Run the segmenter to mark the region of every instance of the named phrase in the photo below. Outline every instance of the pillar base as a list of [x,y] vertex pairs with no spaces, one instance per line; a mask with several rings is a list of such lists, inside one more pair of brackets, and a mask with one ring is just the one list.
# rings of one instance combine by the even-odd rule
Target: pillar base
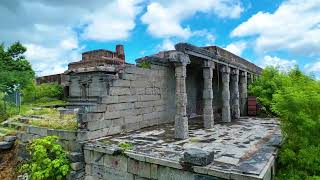
[[175,138],[180,139],[187,139],[189,137],[188,126],[188,118],[184,116],[177,116],[176,114],[175,119]]

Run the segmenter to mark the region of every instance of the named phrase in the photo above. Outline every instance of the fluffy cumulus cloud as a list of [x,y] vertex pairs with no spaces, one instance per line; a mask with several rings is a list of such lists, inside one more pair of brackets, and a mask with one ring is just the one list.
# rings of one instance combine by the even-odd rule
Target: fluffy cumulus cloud
[[[68,63],[79,59],[80,53],[83,47],[78,43],[82,39],[104,41],[124,39],[128,38],[130,32],[135,26],[135,17],[140,11],[140,0],[113,0],[107,1],[93,0],[89,3],[84,0],[54,1],[31,0],[27,2],[22,0],[14,0],[10,1],[3,1],[0,5],[0,16],[3,17],[0,26],[0,38],[4,43],[8,45],[18,40],[24,44],[27,48],[26,56],[31,62],[38,75],[42,75],[54,73],[60,73],[64,71]],[[79,33],[74,29],[82,29]]]
[[90,39],[101,41],[116,40],[123,39],[127,39],[131,30],[135,27],[135,18],[137,14],[141,11],[141,7],[139,6],[140,0],[116,0],[106,4],[100,9],[98,11],[88,15],[87,17],[88,25],[84,31],[83,37]]
[[241,56],[242,53],[245,49],[247,45],[247,43],[243,41],[237,41],[239,42],[235,42],[228,45],[223,49],[227,49],[225,50],[229,51],[239,56]]
[[147,24],[147,29],[150,34],[156,37],[163,38],[168,38],[173,36],[182,38],[186,39],[193,35],[192,29],[189,27],[183,27],[181,24],[182,21],[190,17],[198,12],[208,13],[212,13],[221,18],[238,18],[243,10],[238,0],[203,0],[199,1],[191,0],[186,0],[182,2],[179,0],[158,0],[156,1],[152,1],[147,7],[146,13],[142,15],[141,19],[143,23]]
[[293,68],[297,65],[297,61],[295,60],[289,60],[280,58],[276,56],[272,56],[266,55],[268,56],[264,56],[263,61],[262,59],[261,67],[272,66],[277,67],[281,70],[283,71],[287,71]]
[[303,54],[311,56],[320,55],[320,4],[320,0],[289,0],[282,3],[275,12],[271,13],[267,12],[259,12],[241,24],[232,31],[231,36],[234,37],[245,37],[250,36],[257,37],[256,42],[256,50],[260,52],[266,52],[274,50],[284,50],[292,53]]
[[173,50],[175,49],[174,47],[175,43],[171,40],[169,39],[165,39],[160,46],[159,44],[157,48],[158,49],[161,51]]

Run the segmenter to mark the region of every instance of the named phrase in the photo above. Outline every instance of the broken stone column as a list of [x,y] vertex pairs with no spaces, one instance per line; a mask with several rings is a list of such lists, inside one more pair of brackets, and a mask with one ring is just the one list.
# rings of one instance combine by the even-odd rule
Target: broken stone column
[[203,92],[203,114],[204,128],[208,129],[213,128],[214,124],[213,105],[212,106],[213,97],[212,80],[213,76],[214,62],[210,61],[204,61],[203,68],[204,87]]
[[230,90],[231,102],[230,100],[231,108],[231,115],[232,119],[239,119],[240,117],[240,112],[239,91],[239,70],[237,69],[233,69],[231,70],[230,85]]
[[247,114],[247,72],[241,72],[240,75],[239,83],[240,87],[240,115],[242,116],[246,116]]
[[188,120],[186,111],[187,103],[186,82],[186,67],[190,62],[189,56],[181,52],[174,52],[170,54],[170,61],[174,63],[175,67],[176,87],[176,104],[175,125],[175,138],[180,139],[185,139],[189,137],[188,130]]
[[224,66],[221,68],[222,76],[222,122],[231,122],[230,105],[230,92],[229,88],[230,78],[230,69],[228,66]]

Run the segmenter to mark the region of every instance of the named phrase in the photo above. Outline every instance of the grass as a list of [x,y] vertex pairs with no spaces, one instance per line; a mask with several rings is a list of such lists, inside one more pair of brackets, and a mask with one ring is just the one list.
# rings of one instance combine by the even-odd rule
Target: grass
[[56,129],[75,130],[77,129],[77,119],[76,114],[67,114],[63,116],[63,118],[60,117],[60,113],[59,110],[51,108],[41,108],[43,109],[35,110],[31,110],[27,111],[25,115],[27,116],[36,115],[40,116],[44,119],[42,119],[31,120],[27,123],[35,126],[46,127]]
[[63,118],[60,117],[60,113],[59,110],[52,108],[40,108],[44,106],[57,105],[64,105],[65,103],[64,101],[58,100],[51,100],[53,101],[43,102],[37,102],[22,104],[20,108],[20,113],[15,113],[16,115],[11,117],[11,119],[16,120],[20,119],[18,118],[20,117],[27,116],[41,116],[42,118],[43,119],[30,120],[29,119],[28,124],[36,126],[51,128],[56,129],[72,130],[76,130],[77,128],[77,118],[75,114],[67,114],[63,116]]

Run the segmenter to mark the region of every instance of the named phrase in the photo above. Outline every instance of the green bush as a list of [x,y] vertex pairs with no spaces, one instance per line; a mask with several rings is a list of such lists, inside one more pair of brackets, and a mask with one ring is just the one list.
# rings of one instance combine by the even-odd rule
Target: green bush
[[151,67],[151,65],[149,61],[143,61],[137,65],[140,67],[146,69],[150,69]]
[[266,68],[263,72],[259,80],[254,83],[250,86],[250,92],[258,97],[259,101],[265,106],[267,110],[280,117],[282,130],[287,136],[287,140],[281,148],[279,153],[278,164],[278,170],[277,179],[320,179],[320,139],[317,137],[320,137],[320,82],[308,76],[303,74],[300,70],[296,68],[287,73],[281,72],[274,68]]
[[39,102],[45,102],[50,101],[56,99],[62,99],[63,97],[63,87],[57,84],[40,84],[42,85],[29,84],[23,91],[23,98],[24,102],[30,102],[34,101]]
[[22,173],[28,173],[31,180],[37,180],[56,179],[61,180],[59,179],[64,179],[70,170],[70,163],[68,159],[66,154],[62,148],[61,145],[57,144],[57,136],[47,136],[42,138],[34,140],[28,148],[31,155],[31,159],[26,163],[21,166],[20,171]]

